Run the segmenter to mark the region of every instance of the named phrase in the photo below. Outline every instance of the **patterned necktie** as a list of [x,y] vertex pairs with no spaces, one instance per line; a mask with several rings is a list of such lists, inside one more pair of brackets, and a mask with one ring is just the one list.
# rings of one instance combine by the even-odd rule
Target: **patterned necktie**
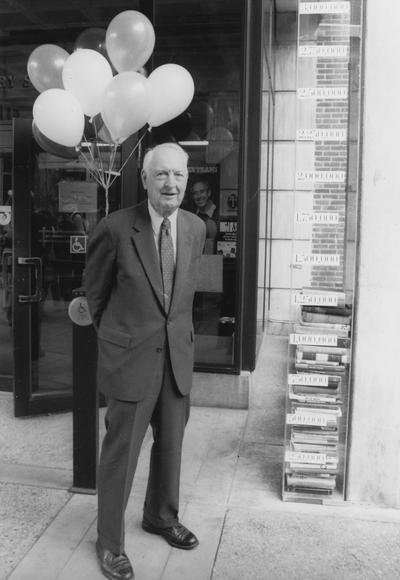
[[173,243],[171,233],[171,225],[170,221],[166,216],[162,223],[160,231],[160,256],[163,285],[164,307],[167,313],[169,310],[173,286],[175,265],[174,262],[174,254]]

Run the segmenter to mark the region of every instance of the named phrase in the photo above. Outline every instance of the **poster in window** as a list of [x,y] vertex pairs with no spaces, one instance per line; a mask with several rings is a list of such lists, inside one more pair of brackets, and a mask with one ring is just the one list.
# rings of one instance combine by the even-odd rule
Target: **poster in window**
[[198,164],[189,167],[189,175],[186,198],[183,207],[188,210],[194,213],[203,220],[206,226],[206,235],[205,254],[217,254],[217,249],[216,242],[219,229],[218,225],[219,221],[219,164]]
[[77,212],[84,213],[97,211],[97,193],[98,187],[96,182],[67,180],[63,180],[58,183],[58,188],[59,206],[58,211],[66,213]]
[[219,223],[219,232],[217,240],[217,254],[221,255],[225,258],[235,258],[237,249],[237,220],[223,220],[221,219]]
[[238,194],[237,190],[230,190],[222,190],[220,193],[220,214],[221,218],[230,219],[237,219],[238,211]]

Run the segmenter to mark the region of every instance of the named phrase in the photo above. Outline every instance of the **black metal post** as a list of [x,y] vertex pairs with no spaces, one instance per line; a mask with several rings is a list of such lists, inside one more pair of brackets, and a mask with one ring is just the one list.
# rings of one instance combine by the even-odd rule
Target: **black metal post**
[[[73,323],[73,484],[71,491],[77,493],[96,494],[96,477],[98,460],[99,438],[99,399],[96,381],[97,344],[95,331],[93,325],[82,326]],[[77,291],[75,295],[83,296],[85,291]]]

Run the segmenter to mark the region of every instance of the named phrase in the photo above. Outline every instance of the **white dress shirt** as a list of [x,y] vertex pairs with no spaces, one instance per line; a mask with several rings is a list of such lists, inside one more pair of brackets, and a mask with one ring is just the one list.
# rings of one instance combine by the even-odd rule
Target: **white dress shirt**
[[[148,207],[152,224],[153,234],[156,247],[158,254],[159,252],[159,238],[161,225],[164,218],[157,213],[154,209],[148,200]],[[171,235],[173,244],[174,252],[174,258],[176,263],[177,236],[177,219],[178,209],[176,209],[168,218],[171,224]]]

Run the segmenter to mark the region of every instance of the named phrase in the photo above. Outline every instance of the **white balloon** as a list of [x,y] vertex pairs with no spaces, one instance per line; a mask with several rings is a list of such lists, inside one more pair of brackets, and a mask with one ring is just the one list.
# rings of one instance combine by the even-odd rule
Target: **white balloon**
[[59,144],[69,147],[76,147],[81,141],[84,129],[84,114],[81,105],[74,95],[63,89],[53,88],[45,91],[40,94],[35,101],[33,107],[33,118],[39,130],[49,139]]
[[62,77],[64,88],[74,95],[79,101],[85,114],[91,117],[97,114],[101,108],[104,92],[106,87],[113,77],[111,66],[105,57],[97,51],[90,49],[78,49],[68,57],[63,68]]
[[227,157],[233,149],[234,141],[232,133],[227,128],[220,126],[218,126],[213,128],[207,133],[205,137],[209,144],[206,150],[206,162],[212,164],[220,163],[223,159]]
[[147,79],[137,72],[131,71],[126,71],[116,75],[108,85],[104,97],[101,115],[105,124],[111,135],[114,142],[120,144],[132,134],[136,132],[146,124],[150,111],[148,91],[147,90]]
[[158,67],[152,71],[147,80],[151,107],[151,113],[147,123],[152,127],[156,127],[168,121],[173,119],[186,110],[193,98],[194,92],[194,83],[191,74],[183,67],[179,65],[170,63]]

